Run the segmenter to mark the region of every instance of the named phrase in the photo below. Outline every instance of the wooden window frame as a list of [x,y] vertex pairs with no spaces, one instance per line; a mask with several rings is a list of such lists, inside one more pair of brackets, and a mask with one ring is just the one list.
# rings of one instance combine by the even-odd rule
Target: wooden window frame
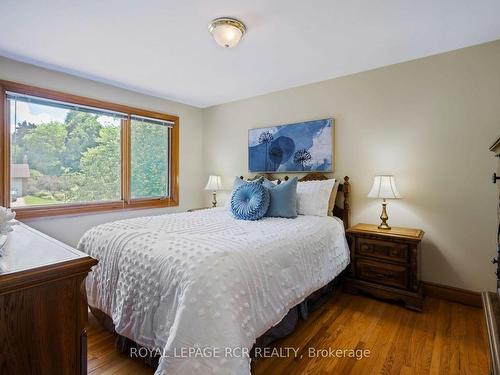
[[[121,200],[108,202],[95,202],[72,204],[36,206],[32,207],[12,207],[17,219],[25,219],[63,215],[74,215],[99,212],[123,210],[170,207],[179,206],[179,117],[172,115],[132,107],[56,91],[8,81],[0,80],[0,92],[3,102],[0,108],[0,165],[3,169],[0,173],[0,205],[10,208],[10,159],[10,122],[6,96],[6,91],[14,92],[79,105],[94,107],[128,114],[128,119],[121,121]],[[174,122],[170,133],[169,162],[170,160],[169,181],[170,192],[168,198],[153,198],[131,199],[131,123],[130,119],[131,115],[135,115]]]

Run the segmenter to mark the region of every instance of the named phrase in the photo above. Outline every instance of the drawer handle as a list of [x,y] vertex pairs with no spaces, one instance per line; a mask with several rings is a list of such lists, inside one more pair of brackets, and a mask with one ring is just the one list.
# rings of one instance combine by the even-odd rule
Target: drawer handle
[[496,181],[500,179],[500,176],[497,176],[496,173],[493,173],[492,177],[492,181],[495,185],[496,183]]
[[364,251],[371,251],[371,247],[368,245],[363,244],[362,246],[361,244],[361,250]]
[[375,274],[375,276],[382,278],[385,277],[393,277],[395,273],[388,271],[384,273],[379,272],[377,269],[371,268],[370,267],[369,271]]

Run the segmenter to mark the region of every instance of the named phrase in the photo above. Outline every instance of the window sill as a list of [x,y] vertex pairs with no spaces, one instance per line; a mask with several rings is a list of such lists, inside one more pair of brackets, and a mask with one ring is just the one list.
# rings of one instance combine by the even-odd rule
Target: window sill
[[119,211],[124,211],[153,208],[172,207],[178,206],[178,201],[172,198],[165,199],[153,199],[133,201],[128,203],[120,201],[111,202],[69,205],[40,206],[36,207],[24,207],[12,208],[12,211],[16,212],[16,219],[20,220],[37,218],[72,215],[70,216]]

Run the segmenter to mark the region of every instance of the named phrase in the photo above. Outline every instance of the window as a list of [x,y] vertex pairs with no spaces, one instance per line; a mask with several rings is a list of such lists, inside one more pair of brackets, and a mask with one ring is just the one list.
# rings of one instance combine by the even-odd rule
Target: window
[[84,111],[73,105],[55,102],[7,91],[6,95],[10,118],[10,181],[11,208],[47,205],[113,201],[121,200],[121,122],[126,119],[126,115],[104,112],[100,112],[96,109],[88,109]]
[[2,205],[15,209],[20,218],[128,208],[144,208],[176,205],[178,192],[177,179],[178,117],[93,100],[8,82],[0,82],[1,92],[4,98],[5,113],[1,116],[4,130],[1,144],[4,150],[2,164],[5,168],[1,180],[3,186],[1,199]]
[[[131,199],[158,198],[168,197],[169,185],[168,173],[169,167],[169,149],[170,129],[167,124],[142,117],[136,116],[131,116]],[[152,180],[150,176],[156,176]]]

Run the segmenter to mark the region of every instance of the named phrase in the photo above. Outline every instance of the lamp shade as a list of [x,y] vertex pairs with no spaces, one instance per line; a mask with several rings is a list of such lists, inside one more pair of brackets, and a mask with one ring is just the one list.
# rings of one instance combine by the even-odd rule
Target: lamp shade
[[205,187],[205,190],[215,191],[222,190],[223,188],[222,184],[221,177],[216,175],[210,175],[207,183]]
[[368,195],[369,198],[374,198],[393,199],[402,198],[396,186],[394,176],[390,175],[378,175],[374,177],[373,185]]

